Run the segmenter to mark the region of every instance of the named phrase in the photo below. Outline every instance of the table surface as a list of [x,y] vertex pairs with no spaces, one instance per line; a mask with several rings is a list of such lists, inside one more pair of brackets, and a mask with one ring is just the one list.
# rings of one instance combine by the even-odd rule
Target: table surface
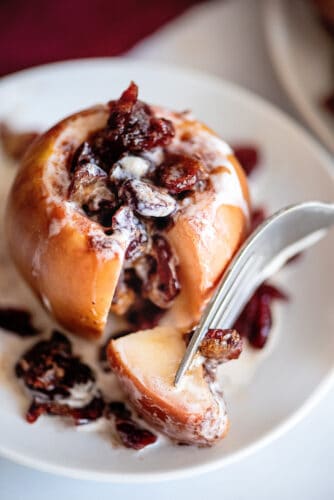
[[[334,463],[334,388],[316,408],[294,429],[269,446],[249,457],[220,471],[199,476],[191,479],[144,485],[119,485],[73,480],[35,471],[0,459],[0,500],[29,500],[69,498],[84,500],[94,498],[101,500],[112,497],[126,499],[135,498],[139,500],[182,498],[201,499],[209,493],[219,494],[225,500],[236,500],[249,498],[264,499],[304,500],[317,498],[324,500],[334,498],[334,475],[330,473],[330,465]],[[244,86],[269,100],[300,121],[279,83],[272,68],[266,47],[263,31],[263,22],[260,0],[231,0],[201,5],[192,9],[134,48],[129,55],[133,58],[169,62],[198,68],[215,74]]]

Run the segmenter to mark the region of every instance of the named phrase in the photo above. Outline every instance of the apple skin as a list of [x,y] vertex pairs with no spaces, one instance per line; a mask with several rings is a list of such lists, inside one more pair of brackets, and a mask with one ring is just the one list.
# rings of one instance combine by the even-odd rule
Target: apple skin
[[[9,196],[6,215],[6,229],[10,252],[19,271],[41,302],[61,325],[76,334],[91,339],[99,339],[103,334],[116,286],[122,269],[127,242],[117,243],[113,251],[105,247],[105,236],[101,227],[66,202],[69,179],[67,165],[74,152],[89,134],[105,126],[108,116],[108,107],[101,105],[77,113],[63,120],[37,139],[31,146],[23,159]],[[176,218],[174,226],[163,234],[169,241],[179,261],[179,277],[182,290],[163,319],[163,323],[189,329],[198,322],[203,309],[213,292],[216,284],[230,260],[244,239],[248,221],[240,207],[221,204],[212,212],[212,192],[207,192],[194,195],[193,202],[196,209],[204,215],[201,229],[192,226],[186,212],[181,211]],[[250,205],[246,178],[235,157],[231,154],[228,159],[234,166],[247,204]],[[176,126],[180,132],[188,126],[189,122],[178,119]],[[198,130],[202,129],[217,137],[214,133],[203,124],[193,121]],[[203,236],[208,227],[213,236],[208,243]],[[93,232],[97,238],[90,237]]]
[[147,422],[173,440],[183,443],[201,446],[210,446],[224,438],[228,430],[229,424],[222,396],[205,375],[201,360],[186,374],[176,389],[173,384],[175,373],[185,351],[186,345],[181,331],[171,327],[164,326],[131,334],[110,342],[107,350],[109,362],[125,393],[136,410]]

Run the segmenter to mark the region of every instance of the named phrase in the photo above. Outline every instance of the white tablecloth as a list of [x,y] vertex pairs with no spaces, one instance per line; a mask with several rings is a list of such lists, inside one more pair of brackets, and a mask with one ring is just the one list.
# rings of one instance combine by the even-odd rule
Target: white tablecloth
[[[334,391],[333,389],[311,414],[293,430],[266,448],[238,463],[216,472],[181,481],[146,485],[114,485],[73,480],[34,471],[0,459],[0,500],[48,500],[71,499],[76,500],[131,499],[160,500],[209,499],[209,494],[224,500],[254,499],[287,500],[334,499],[334,475],[331,469],[334,463]],[[277,80],[269,58],[264,37],[261,4],[259,0],[227,0],[196,7],[134,48],[129,55],[134,58],[161,61],[190,66],[211,72],[244,86],[266,98],[298,119],[297,115]]]

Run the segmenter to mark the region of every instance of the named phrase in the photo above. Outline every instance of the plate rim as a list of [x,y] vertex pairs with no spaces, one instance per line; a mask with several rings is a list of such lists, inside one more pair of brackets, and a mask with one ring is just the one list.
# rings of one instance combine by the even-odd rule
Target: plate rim
[[298,85],[298,79],[290,70],[290,65],[285,56],[285,51],[281,48],[281,44],[277,42],[277,32],[284,29],[283,23],[277,23],[277,19],[285,18],[282,12],[284,6],[285,0],[262,0],[262,6],[264,25],[264,32],[270,58],[278,78],[295,108],[310,128],[324,144],[333,155],[334,153],[334,143],[330,129],[324,122],[319,114],[314,111],[312,104],[300,91],[300,85]]
[[77,467],[70,467],[55,465],[49,462],[44,462],[40,459],[35,459],[21,453],[13,452],[0,446],[0,456],[9,460],[17,464],[31,468],[35,470],[55,475],[74,479],[90,481],[97,481],[105,483],[124,484],[142,484],[155,483],[173,480],[180,480],[216,471],[245,459],[278,439],[285,434],[289,432],[304,418],[309,415],[316,406],[328,393],[334,384],[334,366],[332,369],[314,391],[309,396],[299,408],[272,430],[263,435],[260,439],[240,450],[225,457],[207,463],[194,466],[189,466],[180,470],[176,470],[161,472],[119,473],[83,470]]
[[[326,375],[305,400],[301,406],[272,430],[268,431],[259,439],[238,451],[206,463],[193,466],[189,465],[179,470],[173,470],[162,472],[115,473],[111,471],[105,472],[92,470],[88,471],[79,467],[67,467],[49,462],[44,462],[29,455],[10,450],[0,444],[0,455],[16,463],[46,472],[72,478],[115,483],[147,483],[187,478],[196,475],[220,469],[228,465],[233,464],[259,450],[289,431],[309,413],[328,392],[334,384],[334,364]],[[293,129],[302,142],[307,142],[331,180],[334,183],[334,173],[331,156],[312,136],[307,130],[294,119],[266,100],[247,89],[206,72],[173,64],[142,61],[132,58],[103,57],[99,58],[74,59],[36,66],[7,75],[0,79],[0,93],[3,85],[30,75],[35,75],[59,68],[74,67],[104,64],[118,66],[135,66],[139,64],[143,67],[153,71],[167,71],[171,74],[176,72],[181,76],[201,79],[204,84],[219,87],[256,107],[261,109],[283,124],[287,131]]]

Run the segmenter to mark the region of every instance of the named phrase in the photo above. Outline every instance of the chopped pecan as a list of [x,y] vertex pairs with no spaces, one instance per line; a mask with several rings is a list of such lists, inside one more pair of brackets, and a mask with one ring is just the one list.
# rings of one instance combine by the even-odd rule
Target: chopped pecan
[[176,209],[176,201],[167,193],[162,189],[146,182],[141,181],[137,179],[130,179],[125,181],[121,187],[119,192],[119,196],[140,215],[146,217],[166,217],[173,213]]
[[214,359],[220,363],[239,358],[242,351],[242,339],[236,330],[232,329],[209,329],[200,346],[200,353],[205,357],[209,359]]

